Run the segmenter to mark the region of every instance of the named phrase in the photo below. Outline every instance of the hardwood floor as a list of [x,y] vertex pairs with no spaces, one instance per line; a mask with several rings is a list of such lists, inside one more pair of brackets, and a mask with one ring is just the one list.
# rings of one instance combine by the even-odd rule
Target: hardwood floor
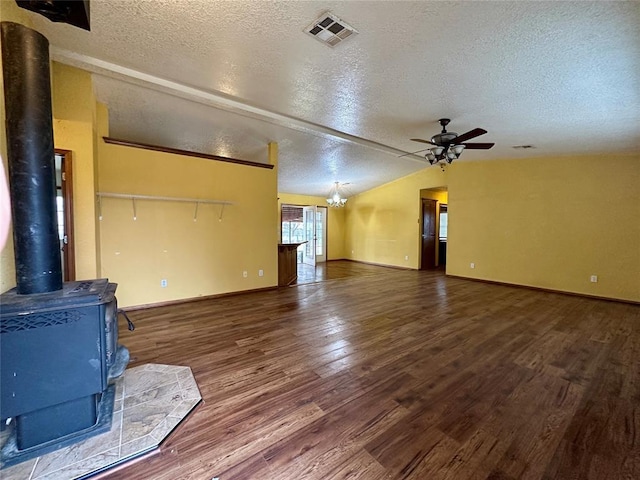
[[297,263],[297,280],[292,284],[297,285],[304,284],[313,283],[326,280],[326,273],[328,269],[326,269],[326,262],[322,262],[317,264],[317,266],[308,265],[301,263]]
[[134,365],[150,362],[191,366],[205,401],[169,439],[159,453],[106,475],[110,479],[278,479],[475,479],[640,479],[640,310],[638,306],[450,278],[439,272],[398,270],[355,264],[350,266],[370,273],[349,277],[349,262],[337,262],[342,279],[134,312],[135,332],[121,331],[121,342],[131,350]]
[[380,267],[362,263],[347,261],[333,261],[319,262],[314,266],[301,263],[297,263],[297,270],[298,278],[292,285],[299,285],[346,278],[356,276],[366,276],[383,274],[393,267]]

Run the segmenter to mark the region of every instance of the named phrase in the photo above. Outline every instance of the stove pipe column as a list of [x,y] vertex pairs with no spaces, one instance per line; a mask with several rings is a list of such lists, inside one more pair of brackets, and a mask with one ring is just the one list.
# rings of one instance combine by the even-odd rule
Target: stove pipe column
[[45,293],[60,290],[63,284],[59,240],[57,231],[55,169],[53,139],[49,52],[49,42],[43,35],[22,25],[10,22],[0,22],[6,120],[8,164],[11,197],[16,270],[17,294]]

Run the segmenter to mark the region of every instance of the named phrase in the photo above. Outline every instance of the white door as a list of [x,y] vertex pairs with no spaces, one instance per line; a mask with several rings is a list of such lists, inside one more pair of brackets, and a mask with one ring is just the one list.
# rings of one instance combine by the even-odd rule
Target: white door
[[304,238],[306,243],[300,247],[303,248],[303,263],[314,266],[316,265],[316,241],[315,216],[316,206],[310,206],[308,207],[304,207],[303,212]]
[[328,211],[327,207],[316,207],[315,218],[315,223],[316,253],[316,263],[326,262],[327,246],[327,215]]

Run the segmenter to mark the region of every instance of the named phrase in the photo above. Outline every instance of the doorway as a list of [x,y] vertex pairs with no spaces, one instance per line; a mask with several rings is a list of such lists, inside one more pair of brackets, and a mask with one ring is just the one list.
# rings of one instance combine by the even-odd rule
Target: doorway
[[446,186],[442,186],[420,190],[420,231],[419,250],[420,254],[419,269],[424,269],[445,268],[447,257],[448,217],[448,190]]
[[432,269],[436,267],[436,208],[437,200],[422,198],[422,222],[421,257],[421,270],[428,269]]
[[317,269],[323,269],[327,258],[327,225],[328,211],[327,207],[283,204],[281,208],[281,243],[302,243],[297,250],[297,267],[298,279],[296,283],[308,283],[316,277]]
[[74,222],[73,215],[73,184],[72,153],[67,150],[55,149],[56,191],[56,207],[58,234],[60,243],[63,278],[65,282],[76,280],[75,262]]

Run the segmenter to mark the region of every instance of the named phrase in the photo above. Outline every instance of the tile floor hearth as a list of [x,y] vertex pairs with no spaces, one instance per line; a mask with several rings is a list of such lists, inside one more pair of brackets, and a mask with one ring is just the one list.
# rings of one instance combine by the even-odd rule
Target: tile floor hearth
[[[121,463],[155,449],[192,410],[202,399],[195,380],[189,367],[153,364],[148,364],[126,370],[124,375],[116,381],[116,393],[111,431],[76,444],[8,468],[2,469],[0,476],[3,480],[61,480],[81,478],[92,473]],[[5,440],[4,436],[0,441],[0,447]]]

